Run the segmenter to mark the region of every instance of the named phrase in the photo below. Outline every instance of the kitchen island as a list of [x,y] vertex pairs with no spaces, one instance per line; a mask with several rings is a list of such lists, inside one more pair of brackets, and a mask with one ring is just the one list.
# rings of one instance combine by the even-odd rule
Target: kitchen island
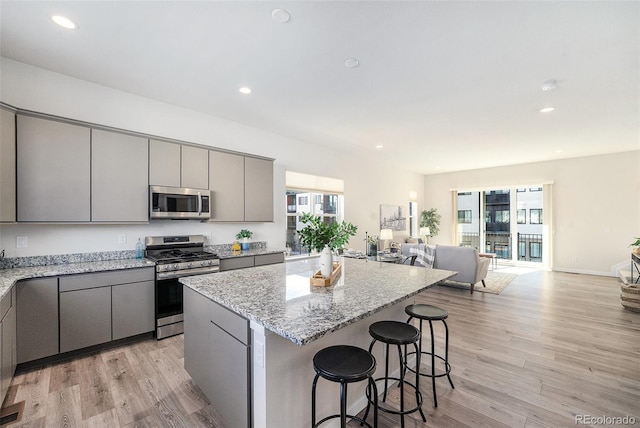
[[[312,362],[313,355],[322,348],[336,344],[349,344],[367,349],[371,340],[367,327],[374,322],[387,319],[406,321],[404,306],[413,303],[413,296],[452,276],[456,272],[354,259],[339,258],[343,273],[332,287],[311,287],[308,280],[318,269],[318,259],[308,259],[221,273],[181,278],[185,288],[185,367],[226,421],[229,427],[243,426],[266,427],[301,427],[310,425],[310,393],[314,372]],[[318,414],[336,413],[339,394],[337,385],[322,381],[318,389]],[[355,413],[365,407],[364,385],[355,384],[349,388],[349,411]],[[373,353],[378,361],[383,361],[381,348]],[[399,367],[391,357],[392,367]]]

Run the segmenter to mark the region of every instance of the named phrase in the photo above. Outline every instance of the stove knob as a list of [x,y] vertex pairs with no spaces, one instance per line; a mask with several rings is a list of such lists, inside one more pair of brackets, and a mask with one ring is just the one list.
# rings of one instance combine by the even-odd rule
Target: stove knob
[[192,268],[193,267],[193,263],[189,262],[187,265],[188,268]]
[[178,270],[179,269],[179,265],[178,264],[174,264],[173,268],[175,269],[173,270]]

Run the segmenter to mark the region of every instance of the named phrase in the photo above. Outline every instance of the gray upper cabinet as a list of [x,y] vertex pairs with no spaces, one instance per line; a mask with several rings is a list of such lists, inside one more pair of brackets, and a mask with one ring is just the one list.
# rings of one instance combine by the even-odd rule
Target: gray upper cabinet
[[273,222],[273,161],[223,152],[211,151],[209,155],[210,162],[209,171],[210,178],[209,183],[212,191],[213,211],[211,221],[248,222]]
[[90,185],[91,181],[90,160],[90,128],[56,121],[17,115],[17,220],[27,222],[90,221]]
[[91,220],[101,222],[116,221],[125,222],[148,221],[148,139],[117,133],[93,129],[92,134],[91,158],[92,178],[92,211]]
[[16,219],[16,142],[15,116],[14,112],[0,108],[0,222],[14,222]]
[[209,189],[209,160],[208,156],[209,150],[201,148],[183,145],[181,148],[182,150],[181,167],[181,187],[200,189]]
[[181,146],[178,144],[154,140],[149,140],[149,185],[155,185],[173,187],[180,187],[181,179]]
[[212,212],[211,221],[244,221],[244,156],[230,153],[211,151],[209,155],[209,180],[212,197]]
[[209,189],[209,179],[208,172],[209,168],[208,153],[207,149],[156,140],[150,140],[149,145],[149,185],[156,185],[172,187],[184,187],[202,189]]
[[260,222],[272,222],[274,218],[273,209],[273,161],[249,157],[245,157],[245,191],[244,195],[245,203],[245,221]]

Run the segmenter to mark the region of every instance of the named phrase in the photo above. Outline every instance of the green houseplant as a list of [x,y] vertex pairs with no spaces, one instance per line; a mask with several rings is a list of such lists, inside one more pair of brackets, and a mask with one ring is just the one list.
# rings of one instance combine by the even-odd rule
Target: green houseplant
[[428,227],[431,236],[437,236],[439,232],[439,228],[441,219],[441,215],[438,213],[436,208],[432,208],[428,210],[423,210],[421,214],[420,227]]
[[634,239],[636,239],[637,240],[629,245],[631,247],[635,247],[631,250],[636,254],[640,254],[640,237]]
[[299,220],[306,225],[298,232],[301,243],[309,248],[321,252],[321,258],[320,262],[321,272],[324,277],[330,277],[332,269],[332,251],[342,247],[348,242],[350,237],[355,236],[358,227],[345,221],[339,222],[334,222],[330,224],[324,222],[322,217],[308,213],[304,213]]
[[253,234],[254,233],[246,229],[242,229],[236,234],[236,238],[240,241],[241,249],[245,251],[250,249],[250,243],[249,241],[251,238]]

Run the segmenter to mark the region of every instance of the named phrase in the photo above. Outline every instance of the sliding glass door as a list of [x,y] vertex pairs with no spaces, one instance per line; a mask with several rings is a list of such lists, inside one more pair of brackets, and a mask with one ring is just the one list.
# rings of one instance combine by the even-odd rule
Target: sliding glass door
[[536,187],[492,189],[481,191],[457,192],[457,245],[476,248],[479,252],[495,253],[498,259],[515,262],[542,262],[547,243],[543,239],[543,186]]

